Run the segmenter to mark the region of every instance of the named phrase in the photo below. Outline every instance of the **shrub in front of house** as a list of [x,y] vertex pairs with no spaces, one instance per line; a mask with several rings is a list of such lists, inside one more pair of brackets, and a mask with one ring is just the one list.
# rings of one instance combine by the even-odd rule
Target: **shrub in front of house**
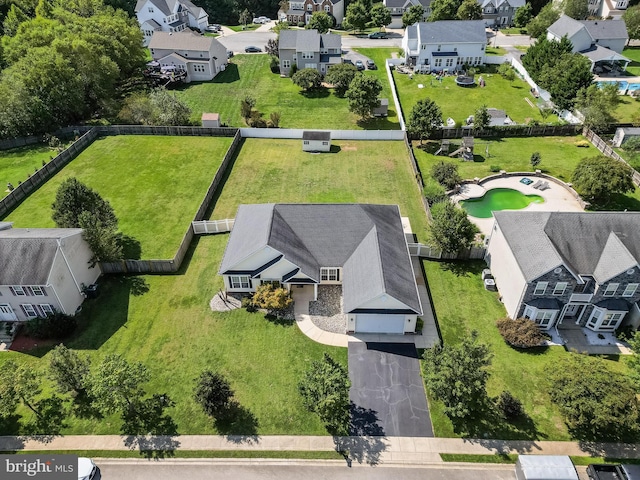
[[521,348],[529,348],[541,346],[546,337],[534,321],[523,318],[512,320],[509,318],[504,318],[497,321],[497,327],[505,342],[514,347]]
[[59,312],[55,312],[44,317],[36,317],[27,321],[26,326],[26,332],[28,336],[38,339],[62,339],[67,337],[77,328],[77,322],[75,317]]
[[253,302],[252,296],[242,297],[241,304],[242,308],[245,308],[247,312],[252,313],[257,311],[257,307],[256,306]]

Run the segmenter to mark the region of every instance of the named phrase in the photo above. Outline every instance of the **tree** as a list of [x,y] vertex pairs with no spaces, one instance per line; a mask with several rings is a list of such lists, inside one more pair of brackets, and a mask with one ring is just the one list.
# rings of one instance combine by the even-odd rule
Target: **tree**
[[637,389],[640,389],[640,331],[636,331],[631,339],[628,340],[633,352],[628,361],[628,363],[630,370],[630,377],[635,384]]
[[569,353],[561,358],[555,368],[549,372],[550,396],[554,404],[558,406],[572,435],[582,440],[601,441],[621,441],[638,432],[638,420],[639,416],[638,403],[635,390],[630,380],[622,375],[609,370],[602,359],[573,353]]
[[349,29],[357,31],[363,30],[370,19],[369,12],[362,1],[356,1],[355,3],[351,3],[347,8],[346,14],[343,21],[343,25],[345,29]]
[[580,195],[591,202],[599,204],[607,204],[611,196],[615,194],[622,194],[633,191],[635,187],[632,180],[632,169],[623,163],[608,157],[601,155],[595,157],[583,158],[578,164],[572,176],[573,186]]
[[560,15],[560,12],[557,8],[554,2],[549,2],[541,9],[537,16],[532,19],[526,26],[528,34],[533,38],[546,37],[546,32],[549,26],[559,19]]
[[406,27],[422,21],[424,17],[425,13],[423,5],[417,4],[419,5],[413,5],[407,10],[403,13],[402,18],[403,28],[407,28]]
[[41,416],[36,399],[38,395],[42,392],[41,381],[37,372],[31,366],[24,363],[17,364],[14,360],[9,360],[5,362],[0,370],[0,417],[8,417],[14,414],[17,407],[21,403],[32,411],[37,417]]
[[587,89],[582,89],[578,92],[575,104],[576,109],[584,116],[583,124],[587,127],[599,133],[605,131],[611,123],[615,123],[615,118],[613,114],[619,104],[618,89],[617,84],[608,84],[602,89],[598,85],[592,84]]
[[534,167],[534,169],[540,164],[541,160],[541,156],[539,152],[533,152],[530,158],[530,163],[533,169]]
[[486,383],[489,377],[487,369],[491,364],[491,356],[488,346],[478,342],[478,334],[474,330],[469,337],[463,338],[462,343],[439,345],[426,350],[423,356],[423,368],[426,386],[432,392],[435,397],[443,402],[445,414],[456,423],[470,419],[479,414],[486,406],[487,397],[486,388]]
[[532,12],[532,8],[531,3],[527,2],[524,6],[517,8],[514,15],[514,25],[519,28],[523,28],[531,21],[533,13]]
[[450,190],[454,188],[461,180],[461,178],[458,172],[458,165],[452,162],[443,161],[439,161],[431,168],[431,174],[434,179],[444,187]]
[[571,110],[574,106],[577,95],[580,90],[589,86],[593,80],[593,75],[590,70],[591,64],[589,60],[584,56],[578,53],[572,53],[570,54],[565,54],[558,58],[554,65],[547,65],[541,72],[539,85],[549,91],[551,95],[551,99],[559,109]]
[[385,27],[389,25],[392,21],[391,13],[385,6],[383,3],[375,3],[372,7],[370,11],[371,19],[371,23],[375,26],[379,28]]
[[510,345],[517,348],[531,348],[541,346],[545,339],[545,335],[535,322],[525,318],[521,318],[513,320],[509,318],[502,318],[496,322],[497,329],[505,341]]
[[628,39],[627,46],[630,40],[634,39],[636,40],[640,40],[640,5],[635,5],[628,8],[624,13],[622,17],[625,22],[627,29],[628,35]]
[[457,19],[458,11],[462,3],[462,0],[433,0],[431,3],[431,14],[428,19],[430,22],[442,20],[450,20]]
[[144,394],[142,385],[150,380],[150,376],[146,367],[140,363],[130,363],[120,355],[112,354],[106,356],[91,374],[89,382],[89,390],[97,408],[107,414],[117,412],[125,413],[141,401]]
[[218,373],[206,370],[198,378],[194,396],[197,403],[201,405],[206,415],[217,419],[229,409],[234,393],[227,379]]
[[475,0],[463,0],[458,9],[456,15],[458,19],[463,20],[478,20],[483,18],[482,6]]
[[572,53],[572,44],[565,35],[560,41],[556,41],[548,40],[545,36],[539,39],[528,49],[526,54],[522,58],[522,62],[525,67],[536,83],[539,83],[543,70],[548,67],[554,65],[561,56]]
[[238,22],[246,27],[247,23],[251,20],[251,15],[248,9],[245,8],[239,15],[238,18]]
[[241,114],[242,118],[247,122],[247,121],[251,116],[253,109],[256,104],[256,100],[252,97],[247,95],[241,102],[241,108],[240,106]]
[[314,68],[305,68],[296,72],[292,77],[293,83],[301,88],[306,91],[315,90],[321,88],[322,80],[322,75]]
[[4,35],[13,36],[17,33],[18,27],[23,23],[30,19],[16,4],[12,4],[3,22],[3,29]]
[[342,63],[336,65],[330,66],[326,75],[325,76],[325,81],[333,86],[337,96],[342,97],[344,96],[352,81],[358,74],[358,69],[352,64]]
[[303,401],[303,405],[310,411],[317,414],[332,435],[348,435],[349,405],[349,393],[350,383],[348,373],[345,367],[338,363],[328,354],[324,353],[322,360],[313,361],[311,365],[298,385],[298,389]]
[[432,220],[429,226],[429,239],[433,246],[441,250],[446,253],[454,253],[470,247],[478,230],[476,226],[469,220],[465,211],[457,207],[448,199],[444,201],[436,203],[431,208]]
[[330,15],[323,11],[317,11],[312,14],[308,24],[306,25],[305,29],[313,29],[317,30],[321,34],[328,32],[330,28],[334,26],[334,19]]
[[51,380],[56,383],[57,387],[60,392],[74,392],[77,394],[84,392],[87,387],[87,380],[89,376],[90,368],[90,360],[88,356],[81,356],[74,350],[69,349],[61,343],[52,350],[49,360],[49,366],[48,375]]
[[163,88],[157,88],[149,94],[151,104],[154,108],[155,112],[154,119],[154,124],[159,125],[189,125],[190,121],[191,110],[186,104],[176,97],[175,93],[172,94]]
[[277,39],[269,39],[265,47],[265,52],[277,58],[279,54],[279,38],[275,38]]
[[474,118],[474,128],[481,130],[486,129],[490,125],[491,117],[489,113],[486,105],[482,105],[475,113]]
[[126,98],[123,103],[123,106],[118,115],[118,118],[125,123],[132,124],[153,125],[155,115],[154,112],[154,107],[152,104],[148,94],[143,92],[135,92]]
[[352,81],[345,95],[349,102],[349,110],[358,115],[363,119],[367,119],[371,116],[374,109],[380,106],[380,102],[378,97],[382,90],[382,86],[379,80],[373,76],[365,75],[357,75]]
[[428,98],[424,98],[417,102],[412,109],[407,125],[407,129],[414,135],[419,136],[421,145],[424,138],[428,138],[433,131],[442,125],[442,114],[440,109],[436,102]]
[[515,80],[516,76],[514,68],[508,63],[504,62],[506,63],[501,64],[498,70],[498,72],[503,78],[511,83]]
[[563,0],[563,6],[564,14],[576,20],[582,20],[586,19],[589,15],[588,4],[588,0]]

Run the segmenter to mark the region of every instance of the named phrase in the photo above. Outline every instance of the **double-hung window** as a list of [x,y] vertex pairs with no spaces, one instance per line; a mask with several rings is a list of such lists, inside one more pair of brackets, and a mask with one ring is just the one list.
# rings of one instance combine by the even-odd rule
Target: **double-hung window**
[[603,295],[606,297],[614,296],[618,288],[619,284],[620,283],[609,283],[606,287]]
[[25,315],[29,318],[34,318],[38,316],[38,315],[34,306],[35,305],[29,304],[21,304],[21,307]]
[[625,289],[622,295],[624,297],[630,297],[634,296],[638,288],[639,284],[637,283],[629,283],[625,288]]
[[340,280],[339,269],[332,267],[322,267],[320,273],[321,281],[331,281],[336,282]]
[[544,295],[546,291],[548,284],[548,282],[537,282],[535,289],[533,293],[535,295]]
[[251,285],[249,276],[245,275],[231,275],[229,278],[231,288],[236,289],[250,289]]
[[553,295],[562,295],[564,294],[568,284],[567,282],[557,282],[555,286],[553,291]]
[[51,315],[55,314],[54,313],[54,310],[51,304],[41,304],[39,305],[38,305],[40,310],[44,316]]

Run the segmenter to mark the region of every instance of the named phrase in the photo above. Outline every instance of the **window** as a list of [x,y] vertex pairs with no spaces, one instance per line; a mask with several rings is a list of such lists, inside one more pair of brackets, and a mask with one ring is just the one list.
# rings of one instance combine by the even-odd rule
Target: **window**
[[326,13],[330,13],[331,9],[330,11],[330,7],[329,5],[326,5],[325,4],[324,9]]
[[313,59],[314,57],[314,53],[312,52],[302,52],[302,59]]
[[21,304],[21,307],[25,315],[29,318],[33,318],[38,316],[36,311],[33,305],[31,304]]
[[148,10],[149,13],[153,13],[154,11],[153,7],[149,7]]
[[54,310],[51,304],[40,304],[39,306],[40,310],[44,316],[51,315],[55,314],[54,313]]
[[14,296],[26,296],[26,293],[22,286],[11,286],[10,289],[12,292]]
[[526,306],[523,316],[528,319],[532,320],[541,327],[546,329],[552,326],[552,325],[557,313],[557,310],[541,310],[530,306]]
[[453,66],[453,58],[447,58],[446,61],[446,67],[449,67]]
[[328,146],[329,144],[329,142],[325,141],[323,141],[322,144],[324,146]]
[[247,289],[251,288],[251,285],[249,276],[233,276],[233,275],[229,277],[231,288],[236,289]]
[[441,50],[441,45],[438,45],[437,47],[437,51],[440,52]]
[[553,295],[562,295],[564,294],[568,284],[567,282],[557,282],[553,291]]
[[322,267],[320,273],[321,281],[336,281],[336,282],[340,280],[339,275],[339,269],[337,268],[332,268]]
[[634,296],[636,292],[639,285],[638,283],[631,283],[626,286],[624,291],[622,295],[624,297],[629,297]]
[[307,10],[310,11],[314,10],[313,9],[313,5],[312,4],[308,4],[307,6]]
[[435,61],[434,66],[437,67],[441,67],[442,65],[442,59],[440,58],[436,58]]
[[304,140],[303,143],[304,145],[308,145],[311,143],[307,140]]
[[606,296],[614,296],[618,288],[619,284],[617,283],[611,283],[609,284],[608,284],[605,290],[603,295]]
[[548,284],[548,282],[537,282],[535,289],[533,293],[535,295],[544,295],[546,291]]
[[291,61],[289,60],[282,60],[281,65],[284,68],[290,68],[291,64]]
[[601,326],[602,328],[615,329],[623,318],[625,314],[620,312],[616,312],[614,313],[607,313],[602,321]]

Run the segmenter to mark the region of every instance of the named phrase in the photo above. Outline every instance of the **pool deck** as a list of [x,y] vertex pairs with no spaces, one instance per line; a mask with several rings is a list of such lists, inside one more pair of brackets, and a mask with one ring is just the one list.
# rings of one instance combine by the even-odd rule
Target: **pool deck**
[[[462,200],[481,197],[486,191],[497,188],[509,188],[517,190],[526,195],[536,194],[540,196],[544,199],[544,203],[532,203],[523,209],[525,211],[549,211],[580,212],[584,211],[578,202],[569,191],[562,186],[552,181],[547,180],[549,188],[543,191],[533,188],[532,185],[526,185],[520,182],[525,176],[514,176],[489,180],[482,185],[474,184],[466,184],[461,186],[459,193],[451,197],[454,202],[457,203]],[[488,237],[490,234],[494,221],[493,217],[489,218],[478,218],[470,216],[468,217],[479,227],[480,231]],[[525,177],[535,181],[540,180],[534,175]]]

